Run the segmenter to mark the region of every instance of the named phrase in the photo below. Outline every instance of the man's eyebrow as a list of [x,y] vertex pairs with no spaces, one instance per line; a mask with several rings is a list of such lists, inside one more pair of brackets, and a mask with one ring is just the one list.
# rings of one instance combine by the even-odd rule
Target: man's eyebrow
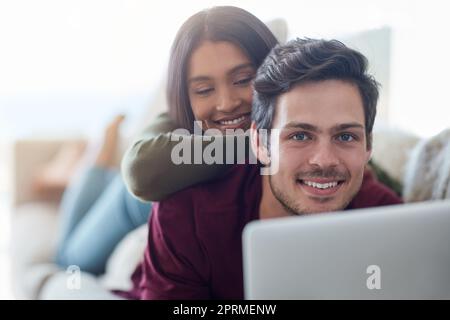
[[[284,127],[284,129],[301,129],[313,132],[321,132],[321,131],[318,127],[308,123],[298,122],[288,122]],[[364,129],[363,125],[357,122],[349,122],[351,123],[346,123],[340,124],[335,126],[330,129],[331,132],[335,132],[354,128],[360,129]]]
[[352,122],[350,123],[344,123],[336,126],[331,129],[331,131],[339,131],[356,128],[357,129],[363,129],[364,131],[364,125],[361,124],[357,122]]
[[311,124],[307,123],[297,122],[291,121],[284,126],[283,129],[301,129],[314,132],[320,132],[319,128]]
[[[227,75],[231,75],[241,70],[246,68],[250,68],[254,69],[254,65],[251,63],[243,63],[245,64],[241,64],[234,67],[228,71],[227,70]],[[188,83],[206,81],[211,80],[211,77],[206,76],[202,75],[200,75],[188,79]]]

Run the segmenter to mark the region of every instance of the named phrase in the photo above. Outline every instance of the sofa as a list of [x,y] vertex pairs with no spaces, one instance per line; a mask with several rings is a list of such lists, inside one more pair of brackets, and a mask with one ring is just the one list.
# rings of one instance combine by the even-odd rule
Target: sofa
[[[147,230],[145,225],[131,232],[119,243],[107,263],[105,275],[94,277],[75,269],[61,270],[52,262],[55,250],[58,227],[58,214],[61,191],[48,194],[36,193],[35,178],[38,172],[66,145],[75,143],[89,145],[86,140],[75,137],[68,139],[24,139],[16,141],[13,149],[14,167],[13,180],[14,192],[12,225],[11,256],[13,277],[12,281],[14,294],[18,299],[117,299],[108,289],[128,289],[131,285],[130,276],[139,262],[146,245]],[[450,198],[450,129],[435,140],[423,139],[407,132],[379,125],[374,130],[372,160],[393,180],[399,182],[407,193],[407,201],[421,201],[432,200],[442,196],[442,192],[431,192],[435,190],[445,190]],[[361,47],[379,39],[389,42],[389,30],[381,29],[344,37],[349,43]],[[164,85],[163,84],[143,119],[149,120],[135,126],[137,132],[157,114],[164,109],[165,104]],[[266,23],[282,43],[287,39],[288,27],[284,19],[275,19]],[[443,181],[436,189],[430,182],[429,191],[424,193],[423,176],[432,181]],[[429,158],[434,159],[433,165],[443,170],[426,171]],[[386,64],[382,64],[377,73],[387,77]],[[385,119],[382,107],[379,119]],[[80,169],[84,166],[81,162]]]

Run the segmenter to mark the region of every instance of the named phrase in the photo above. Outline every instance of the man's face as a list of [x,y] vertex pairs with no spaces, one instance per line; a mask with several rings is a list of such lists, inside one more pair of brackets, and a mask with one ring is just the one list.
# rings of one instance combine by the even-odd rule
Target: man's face
[[345,208],[360,189],[362,183],[364,168],[370,157],[370,150],[367,150],[363,103],[357,87],[351,83],[337,80],[328,80],[298,85],[278,98],[275,115],[272,128],[280,130],[278,153],[271,150],[270,157],[279,157],[279,171],[275,174],[268,177],[273,195],[289,213],[301,214],[340,210]]

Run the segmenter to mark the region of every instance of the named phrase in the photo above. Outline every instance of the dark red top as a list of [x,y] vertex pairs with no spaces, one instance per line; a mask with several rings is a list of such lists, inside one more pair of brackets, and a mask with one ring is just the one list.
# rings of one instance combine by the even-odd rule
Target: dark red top
[[[236,165],[226,176],[221,179],[191,187],[175,194],[166,200],[154,204],[149,224],[149,238],[143,261],[137,268],[132,277],[134,288],[129,292],[120,294],[125,297],[135,299],[243,299],[242,232],[245,225],[249,222],[259,218],[259,207],[262,189],[258,165]],[[401,199],[392,191],[374,179],[372,173],[366,170],[361,189],[346,209],[362,208],[403,203]]]

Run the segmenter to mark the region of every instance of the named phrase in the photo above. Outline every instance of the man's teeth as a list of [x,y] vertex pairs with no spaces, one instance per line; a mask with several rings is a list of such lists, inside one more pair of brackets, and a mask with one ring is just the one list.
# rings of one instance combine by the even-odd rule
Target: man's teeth
[[323,184],[310,181],[303,181],[303,183],[307,185],[315,188],[324,189],[330,188],[334,187],[338,185],[338,181],[326,183]]
[[244,116],[237,118],[238,119],[224,121],[220,121],[220,124],[225,125],[232,125],[237,124],[244,120],[245,120],[246,116]]

